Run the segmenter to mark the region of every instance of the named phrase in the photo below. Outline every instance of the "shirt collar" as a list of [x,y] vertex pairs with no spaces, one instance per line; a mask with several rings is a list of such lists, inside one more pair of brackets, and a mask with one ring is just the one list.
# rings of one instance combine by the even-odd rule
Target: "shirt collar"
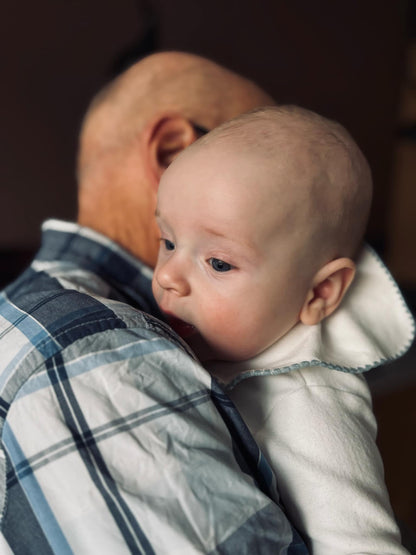
[[[152,269],[143,263],[107,237],[89,228],[81,226],[75,223],[58,220],[47,220],[42,227],[42,244],[33,264],[36,269],[51,271],[58,268],[64,269],[68,272],[80,269],[98,278],[88,280],[87,287],[96,288],[95,293],[104,295],[114,299],[122,301],[160,317],[160,313],[153,297],[151,289]],[[99,283],[108,285],[101,288]]]

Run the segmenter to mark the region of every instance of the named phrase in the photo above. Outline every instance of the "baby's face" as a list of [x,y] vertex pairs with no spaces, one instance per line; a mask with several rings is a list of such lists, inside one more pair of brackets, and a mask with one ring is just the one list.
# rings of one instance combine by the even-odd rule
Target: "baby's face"
[[[243,360],[258,354],[283,335],[296,324],[309,286],[308,275],[302,265],[300,250],[303,238],[291,224],[292,216],[287,190],[281,203],[270,190],[270,177],[265,167],[249,157],[211,145],[206,145],[188,151],[169,167],[161,180],[158,199],[157,218],[161,235],[161,245],[153,281],[154,296],[173,327],[193,348],[201,359]],[[287,174],[282,179],[282,186],[286,187]]]

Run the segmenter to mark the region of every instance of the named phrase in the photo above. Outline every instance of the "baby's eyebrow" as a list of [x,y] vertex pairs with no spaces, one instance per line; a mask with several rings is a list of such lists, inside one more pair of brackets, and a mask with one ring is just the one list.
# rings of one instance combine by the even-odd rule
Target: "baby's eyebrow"
[[224,233],[216,229],[214,229],[209,226],[204,226],[203,231],[208,234],[225,240],[228,243],[230,243],[235,246],[232,248],[238,247],[241,252],[242,248],[257,252],[257,248],[251,243],[252,242],[239,240],[234,237]]
[[204,225],[203,231],[211,235],[215,235],[213,236],[224,238],[229,240],[235,242],[233,239],[223,233],[211,228],[212,227],[205,227]]

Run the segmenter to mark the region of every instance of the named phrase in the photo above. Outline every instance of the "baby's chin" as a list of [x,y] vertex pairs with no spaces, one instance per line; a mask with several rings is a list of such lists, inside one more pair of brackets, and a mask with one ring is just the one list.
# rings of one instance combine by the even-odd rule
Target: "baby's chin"
[[202,364],[208,363],[211,361],[235,362],[243,359],[233,354],[223,352],[221,349],[216,348],[208,343],[201,334],[197,332],[185,339],[186,343],[190,346],[192,350]]
[[194,333],[196,334],[191,335],[185,339],[186,342],[191,348],[197,357],[202,363],[207,362],[213,360],[218,360],[223,358],[220,353],[211,347],[199,333]]

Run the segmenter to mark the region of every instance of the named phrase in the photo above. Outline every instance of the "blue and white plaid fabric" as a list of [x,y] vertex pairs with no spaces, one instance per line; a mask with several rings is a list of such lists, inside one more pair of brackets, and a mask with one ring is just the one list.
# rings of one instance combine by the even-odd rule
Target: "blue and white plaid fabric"
[[0,419],[2,429],[0,459],[0,509],[2,534],[15,554],[67,554],[180,553],[299,554],[308,552],[276,501],[275,484],[269,468],[231,402],[211,378],[186,352],[183,345],[167,326],[131,306],[157,314],[150,288],[151,271],[105,238],[85,228],[53,220],[44,225],[42,248],[29,269],[0,295]]

